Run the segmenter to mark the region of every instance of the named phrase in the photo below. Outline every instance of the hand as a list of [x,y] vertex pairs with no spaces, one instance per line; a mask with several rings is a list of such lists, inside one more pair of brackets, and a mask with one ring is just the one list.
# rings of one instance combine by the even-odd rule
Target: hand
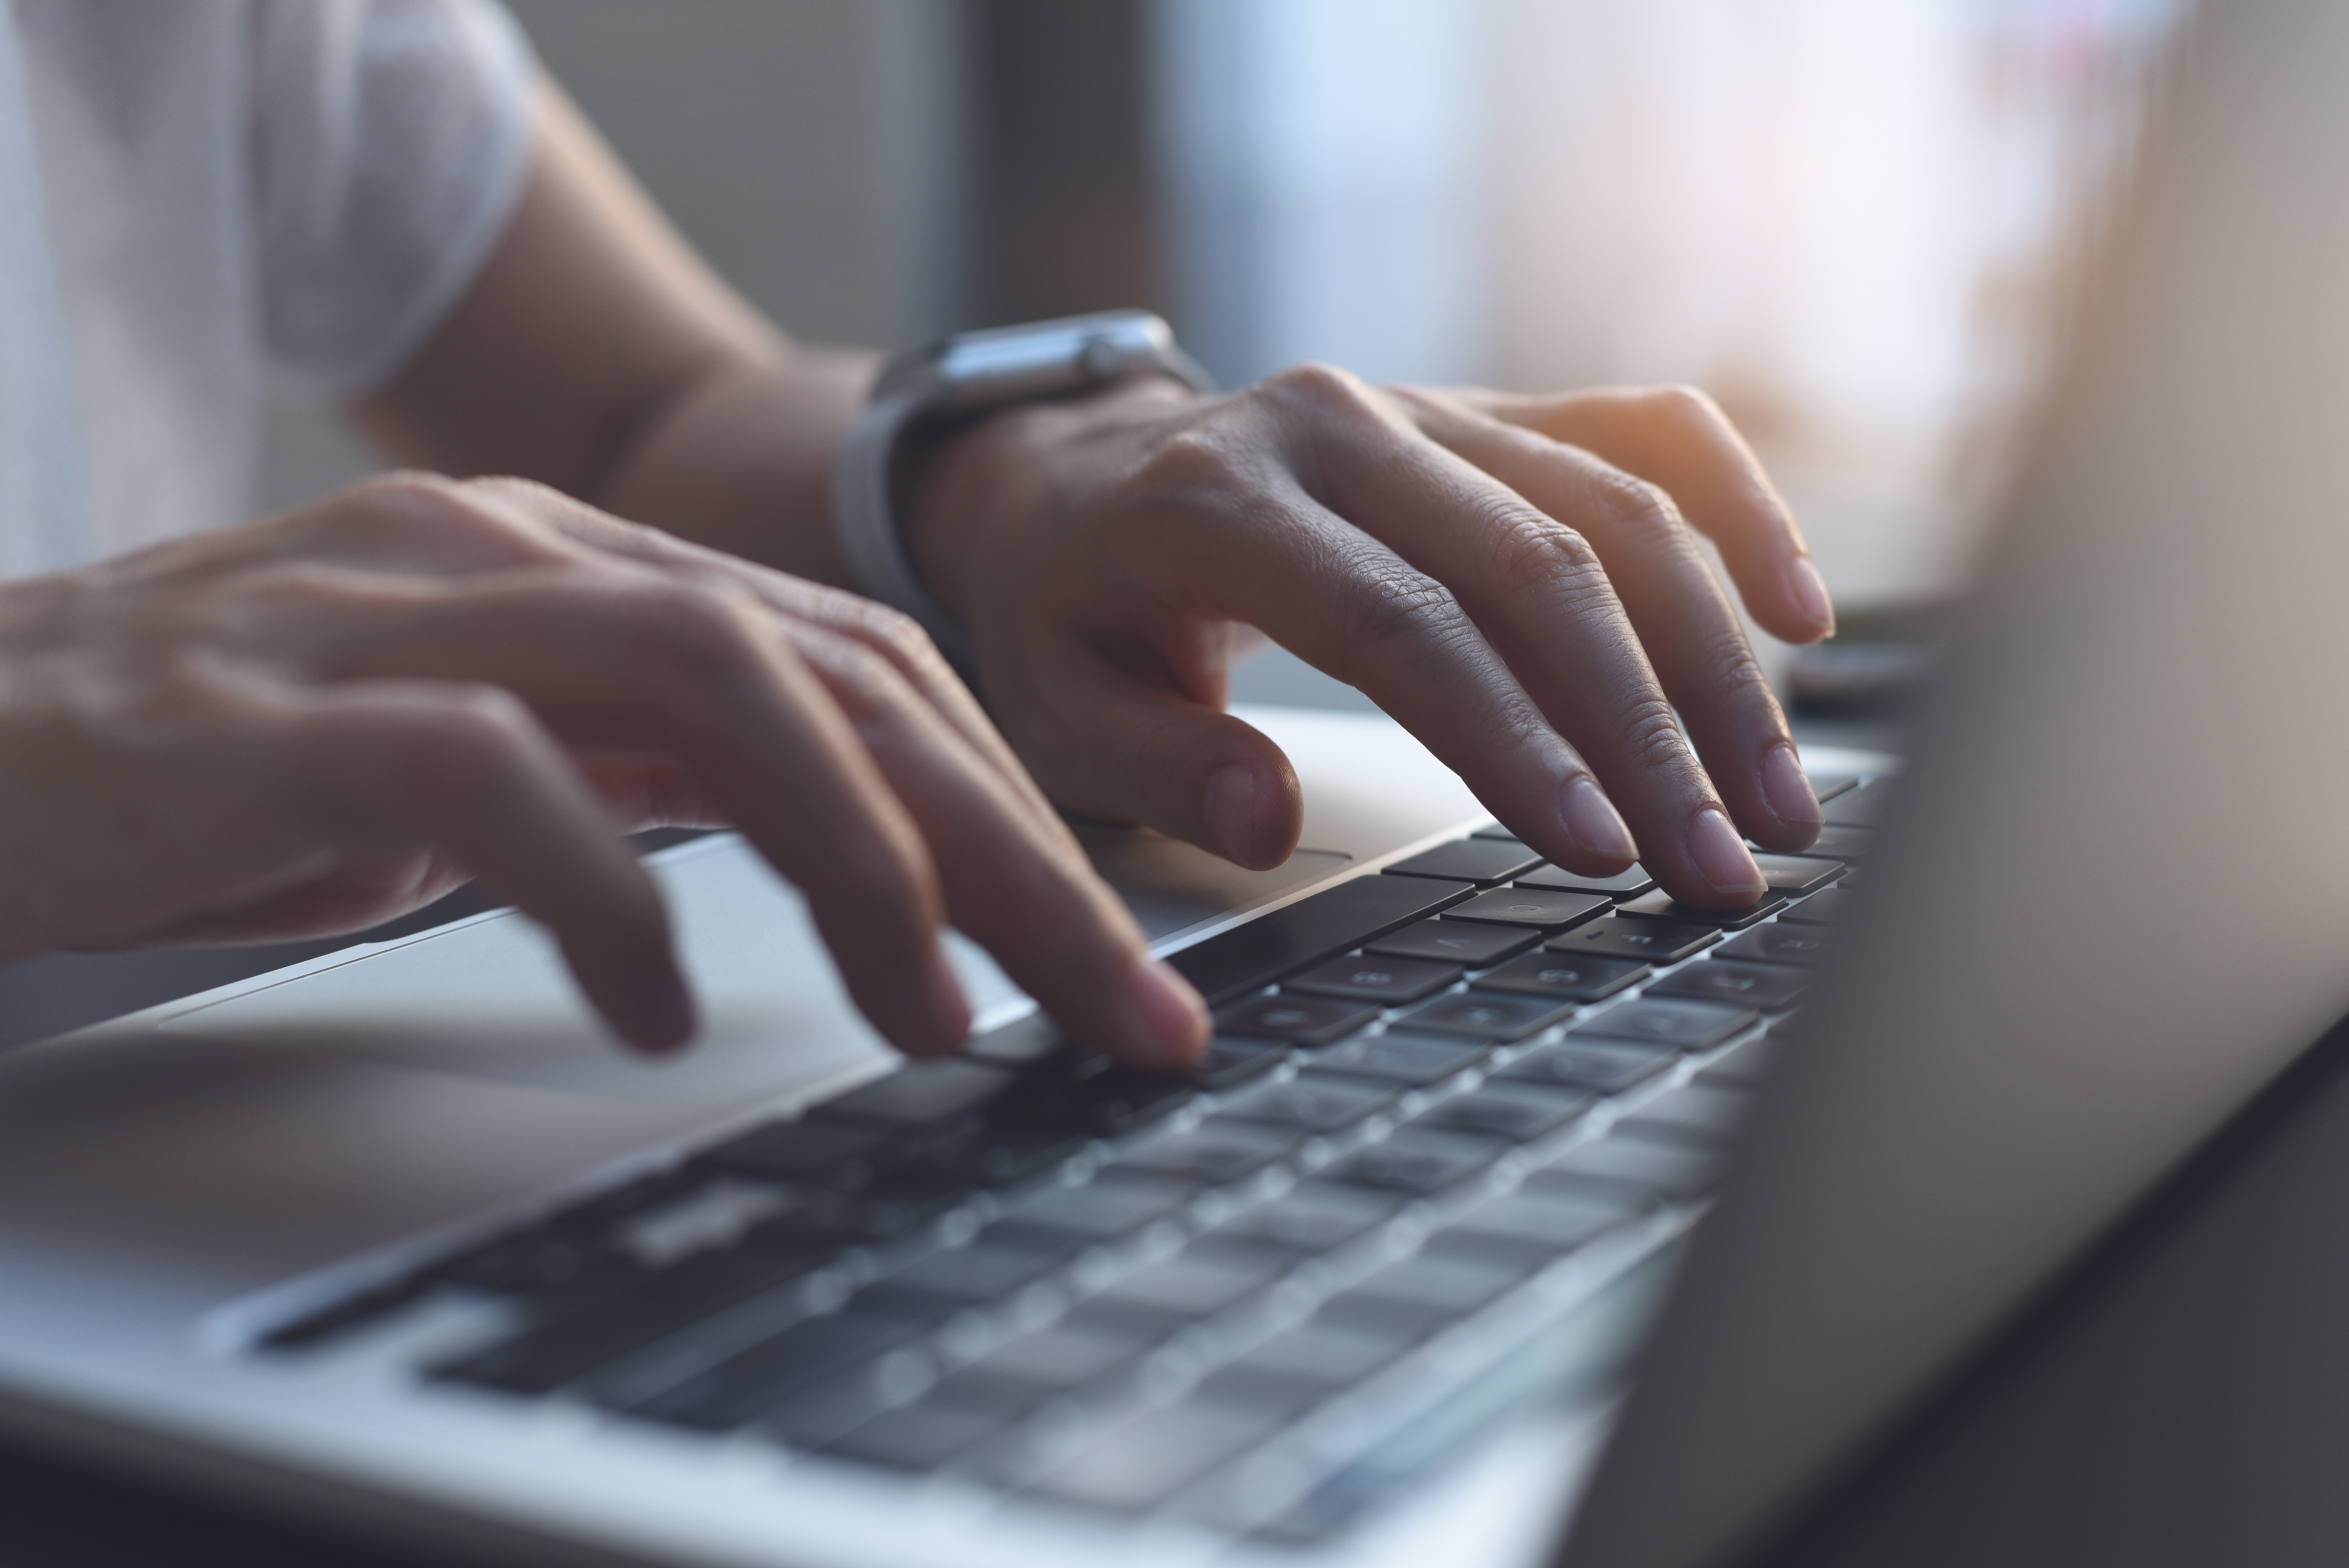
[[0,957],[58,947],[271,939],[361,927],[424,903],[477,872],[552,929],[577,981],[618,1034],[645,1049],[673,1048],[692,1032],[692,1012],[655,887],[617,835],[650,823],[735,824],[802,892],[859,1006],[902,1049],[936,1053],[960,1044],[970,1020],[938,939],[947,919],[976,938],[1079,1039],[1147,1064],[1186,1060],[1206,1033],[1198,999],[1150,957],[1137,930],[951,672],[907,620],[864,601],[625,523],[533,484],[397,477],[363,485],[302,512],[176,542],[77,573],[0,586]]
[[1009,409],[943,440],[919,465],[906,497],[909,534],[926,581],[968,628],[988,706],[1047,793],[1076,810],[1144,823],[1253,867],[1277,863],[1295,846],[1302,816],[1294,772],[1269,739],[1223,711],[1235,636],[1254,627],[1371,696],[1464,777],[1502,821],[1552,861],[1588,874],[1619,870],[1636,856],[1676,898],[1715,907],[1750,903],[1764,887],[1739,832],[1773,850],[1806,847],[1822,820],[1780,711],[1689,528],[1713,537],[1755,620],[1777,636],[1806,643],[1832,632],[1832,608],[1792,519],[1744,443],[1713,403],[1680,389],[1526,398],[1474,390],[1373,389],[1340,372],[1307,366],[1222,397],[1193,400],[1166,382],[1133,383],[1092,398]]

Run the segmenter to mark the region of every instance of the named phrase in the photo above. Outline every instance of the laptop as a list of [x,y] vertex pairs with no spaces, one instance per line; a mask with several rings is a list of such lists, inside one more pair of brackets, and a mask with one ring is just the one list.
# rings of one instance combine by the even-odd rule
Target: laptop
[[[1599,885],[1538,863],[1406,736],[1372,717],[1256,710],[1306,782],[1306,849],[1274,873],[1246,873],[1144,834],[1095,834],[1096,859],[1219,1010],[1217,1043],[1193,1078],[1152,1079],[1071,1053],[978,953],[959,953],[982,1022],[964,1057],[907,1067],[885,1051],[841,997],[796,897],[726,834],[657,857],[709,1026],[682,1062],[644,1064],[604,1043],[535,929],[508,913],[324,958],[0,1057],[0,1429],[454,1556],[678,1564],[1451,1563],[1678,1568],[1736,1561],[1804,1506],[2349,1008],[2349,837],[2335,799],[2349,746],[2328,655],[2349,583],[2338,367],[2349,360],[2349,14],[2309,0],[2240,0],[2192,24],[2138,197],[2017,490],[1984,585],[1909,759],[1810,753],[1832,826],[1754,912],[1700,920],[1628,877]],[[2180,928],[2181,898],[2210,867],[2266,867],[2265,903]]]

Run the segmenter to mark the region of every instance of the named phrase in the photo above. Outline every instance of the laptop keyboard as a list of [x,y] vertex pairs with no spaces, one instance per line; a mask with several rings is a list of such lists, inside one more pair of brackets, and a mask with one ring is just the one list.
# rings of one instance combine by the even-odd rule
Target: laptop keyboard
[[[289,1322],[258,1342],[267,1355],[315,1354],[430,1302],[483,1303],[495,1330],[416,1367],[425,1380],[516,1400],[557,1399],[644,1421],[1126,1512],[1167,1511],[1225,1529],[1309,1537],[1341,1525],[1365,1491],[1344,1478],[1477,1368],[1498,1366],[1675,1237],[1699,1212],[1761,1076],[1769,1037],[1810,985],[1852,873],[1838,855],[1764,856],[1773,890],[1754,909],[1718,916],[1675,905],[1641,873],[1580,879],[1493,828],[1312,895],[1172,956],[1217,1010],[1216,1038],[1190,1078],[1153,1078],[1057,1047],[1034,1025],[957,1058],[918,1063]],[[1819,779],[1837,848],[1865,842],[1888,781]]]

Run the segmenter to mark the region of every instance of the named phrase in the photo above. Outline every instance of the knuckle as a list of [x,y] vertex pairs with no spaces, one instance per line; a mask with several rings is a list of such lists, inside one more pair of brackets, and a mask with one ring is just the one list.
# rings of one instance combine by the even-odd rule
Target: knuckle
[[849,626],[864,645],[904,670],[923,672],[944,671],[944,660],[926,631],[913,616],[893,607],[872,601],[859,600],[853,608]]
[[1230,441],[1216,430],[1194,425],[1169,433],[1154,444],[1136,466],[1131,483],[1139,495],[1155,500],[1191,499],[1228,492],[1245,480],[1248,463]]
[[1617,469],[1600,477],[1599,500],[1604,510],[1614,522],[1648,533],[1678,533],[1684,527],[1677,504],[1661,486]]
[[1451,591],[1439,581],[1394,559],[1356,575],[1361,587],[1354,602],[1354,641],[1371,648],[1400,642],[1436,647],[1447,646],[1471,631]]
[[726,687],[739,684],[764,667],[766,661],[754,607],[730,587],[693,582],[657,581],[635,588],[626,598],[623,617],[627,634],[680,679],[696,687]]
[[809,665],[820,672],[839,700],[865,714],[899,706],[906,691],[900,663],[885,652],[856,638],[816,634],[797,639],[797,651]]
[[1638,406],[1644,415],[1661,423],[1684,428],[1708,427],[1726,422],[1714,398],[1698,387],[1685,384],[1669,384],[1646,389],[1638,395]]
[[454,686],[442,695],[430,715],[403,739],[400,749],[407,769],[417,783],[450,793],[472,794],[494,788],[512,775],[518,752],[533,723],[522,699],[503,688],[483,684]]
[[540,542],[534,527],[510,509],[485,503],[489,493],[477,483],[422,470],[398,470],[366,479],[344,493],[345,504],[334,509],[337,521],[370,542],[387,544],[494,545],[508,548]]
[[1289,366],[1268,377],[1260,385],[1268,394],[1283,401],[1324,410],[1338,410],[1366,406],[1369,389],[1356,376],[1334,366],[1314,360]]
[[1598,552],[1579,531],[1536,511],[1513,516],[1500,528],[1495,550],[1497,575],[1510,593],[1535,596],[1554,603],[1563,599],[1577,609],[1583,601],[1603,596],[1611,599],[1612,590]]
[[1678,768],[1686,755],[1685,744],[1668,702],[1658,693],[1636,699],[1620,717],[1618,740],[1621,754],[1636,768],[1667,769]]
[[1720,690],[1768,690],[1767,683],[1741,626],[1731,618],[1708,635],[1702,636],[1691,651],[1698,668],[1704,672],[1710,683]]

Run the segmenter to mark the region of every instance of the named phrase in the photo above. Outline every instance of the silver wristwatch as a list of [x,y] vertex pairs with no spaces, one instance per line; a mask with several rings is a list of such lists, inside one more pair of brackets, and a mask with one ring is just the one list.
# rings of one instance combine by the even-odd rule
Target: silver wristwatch
[[914,421],[967,417],[1010,404],[1053,397],[1144,375],[1167,375],[1201,392],[1215,390],[1210,377],[1175,345],[1167,325],[1154,314],[1129,309],[959,334],[894,359],[884,368],[865,407],[839,442],[832,465],[831,495],[834,532],[854,583],[863,593],[914,615],[951,659],[967,667],[969,651],[965,634],[921,583],[897,527],[891,499],[892,459],[899,435]]

